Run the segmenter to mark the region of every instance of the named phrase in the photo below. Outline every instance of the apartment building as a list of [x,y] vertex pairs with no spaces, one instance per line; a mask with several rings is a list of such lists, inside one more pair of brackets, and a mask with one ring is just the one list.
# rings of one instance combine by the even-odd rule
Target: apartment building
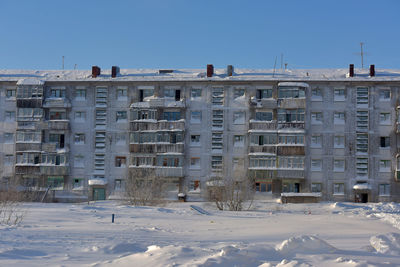
[[102,73],[99,67],[93,67],[91,71],[0,71],[0,185],[3,190],[14,184],[19,189],[44,194],[56,201],[81,201],[123,197],[126,180],[132,176],[155,177],[166,182],[170,198],[183,192],[189,199],[204,199],[208,187],[218,185],[219,180],[229,177],[239,181],[250,180],[257,192],[257,197],[276,197],[283,193],[320,195],[322,200],[345,201],[400,201],[399,118],[398,113],[400,86],[400,70],[384,70],[376,72],[373,65],[367,70],[350,68],[337,70],[290,70],[282,71],[252,70],[214,69],[210,64],[206,70],[120,70],[116,67]]

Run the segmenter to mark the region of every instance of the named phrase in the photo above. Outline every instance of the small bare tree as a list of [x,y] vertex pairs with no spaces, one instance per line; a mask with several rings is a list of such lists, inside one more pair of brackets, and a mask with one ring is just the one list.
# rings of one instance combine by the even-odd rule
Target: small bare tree
[[125,194],[130,204],[137,206],[142,206],[155,205],[161,203],[163,199],[165,191],[165,182],[159,177],[157,177],[152,169],[139,169],[135,170],[132,170],[126,182],[125,189]]
[[14,188],[7,185],[8,186],[0,186],[0,224],[12,225],[16,225],[22,222],[23,218],[24,218],[25,212],[22,207],[21,203],[20,194]]
[[247,205],[246,210],[250,209],[252,205],[254,196],[254,187],[252,182],[248,178],[238,180],[231,178],[224,178],[224,179],[209,181],[208,194],[209,200],[214,202],[219,210],[240,211],[244,209],[243,205],[248,201],[248,207]]

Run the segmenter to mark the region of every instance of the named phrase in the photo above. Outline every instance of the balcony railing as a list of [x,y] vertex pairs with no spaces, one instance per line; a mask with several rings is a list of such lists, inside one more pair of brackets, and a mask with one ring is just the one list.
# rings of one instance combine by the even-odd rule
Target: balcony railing
[[257,108],[261,108],[276,109],[277,107],[277,100],[272,98],[268,99],[259,99],[253,98],[250,100],[250,104],[254,107]]
[[250,166],[249,171],[249,175],[251,178],[264,179],[272,179],[276,178],[283,179],[304,179],[305,175],[304,170],[300,169],[277,169],[271,170],[273,169],[252,168]]
[[51,166],[40,166],[40,170],[41,174],[48,175],[66,175],[69,173],[68,170],[69,169],[68,166],[62,166],[64,165],[57,166],[53,165]]
[[15,146],[15,150],[19,152],[24,151],[41,151],[41,143],[35,143],[31,142],[33,143],[16,143]]
[[277,155],[305,155],[305,150],[304,146],[300,146],[296,145],[298,146],[278,146],[277,149]]
[[29,175],[36,174],[41,174],[40,167],[41,166],[35,165],[16,165],[15,168],[15,173],[20,175],[27,174],[31,174]]
[[276,130],[277,128],[277,122],[275,121],[260,121],[250,120],[249,127],[250,130]]
[[142,102],[138,102],[132,103],[130,107],[133,108],[157,108],[168,107],[183,108],[187,105],[185,105],[185,101],[186,100],[182,99],[179,101],[175,101],[174,99],[166,98],[148,98],[150,99],[146,99]]
[[267,146],[255,146],[251,145],[249,148],[249,153],[268,153],[275,154],[277,153],[277,149],[275,145]]
[[69,120],[49,120],[48,125],[50,130],[69,130]]
[[278,107],[284,109],[301,108],[305,108],[306,106],[306,102],[305,98],[287,98],[283,99],[278,99],[277,104]]
[[280,129],[285,129],[289,128],[294,129],[304,130],[305,126],[304,122],[278,122],[277,128]]
[[277,172],[277,178],[288,179],[304,179],[305,177],[305,175],[304,170],[298,170],[282,169],[278,169]]
[[179,153],[184,153],[184,146],[183,142],[178,144],[130,144],[130,152],[133,153],[166,153],[170,152]]
[[157,130],[185,130],[185,120],[173,121],[164,121],[166,120],[157,121],[151,122],[153,121],[144,121],[136,120],[130,122],[130,130],[133,131]]
[[64,98],[46,98],[44,102],[43,107],[48,108],[70,108],[71,106],[71,104],[69,100]]
[[155,169],[155,172],[156,176],[163,177],[183,177],[183,168],[181,167],[158,167],[158,165]]

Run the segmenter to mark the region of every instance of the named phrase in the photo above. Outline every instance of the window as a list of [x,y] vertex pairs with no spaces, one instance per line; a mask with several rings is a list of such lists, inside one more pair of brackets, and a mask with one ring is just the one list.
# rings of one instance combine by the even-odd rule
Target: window
[[234,89],[234,99],[241,97],[243,97],[245,94],[245,89]]
[[126,121],[127,119],[127,111],[117,111],[116,114],[116,120],[117,122]]
[[278,109],[278,122],[304,122],[304,109]]
[[66,112],[58,111],[50,111],[49,115],[49,119],[52,120],[66,120]]
[[345,168],[345,161],[342,159],[334,159],[334,167],[333,171],[336,172],[344,172]]
[[12,133],[4,133],[4,143],[14,143],[14,134]]
[[211,166],[213,170],[222,170],[222,163],[223,157],[221,156],[212,156]]
[[51,89],[50,92],[50,97],[53,98],[64,98],[66,95],[66,90],[64,89]]
[[271,145],[277,144],[277,135],[272,133],[271,134],[265,133],[267,134],[255,134],[250,136],[250,141],[251,145]]
[[125,187],[124,180],[120,179],[115,179],[114,182],[114,190],[117,191],[123,191],[124,187]]
[[75,120],[77,121],[84,122],[86,119],[86,112],[82,111],[76,111],[75,114]]
[[319,88],[313,88],[311,94],[312,92],[311,100],[314,101],[322,101],[322,90]]
[[391,160],[380,160],[379,171],[382,172],[390,172],[391,170]]
[[357,177],[366,178],[368,175],[368,158],[356,158],[356,171]]
[[8,121],[15,121],[15,111],[5,111],[5,120]]
[[77,144],[85,144],[85,134],[81,133],[78,133],[74,135],[74,143]]
[[195,181],[190,181],[189,191],[200,191],[200,181],[198,180],[193,180]]
[[172,167],[179,167],[180,165],[180,158],[176,157],[162,157],[158,159],[159,165],[157,166]]
[[265,182],[259,181],[261,182],[256,182],[255,185],[255,191],[260,192],[272,192],[272,182]]
[[356,151],[360,153],[367,153],[368,151],[368,134],[364,133],[357,133],[356,136]]
[[86,98],[86,89],[76,89],[75,92],[75,96],[76,100],[85,100]]
[[276,169],[276,157],[274,156],[254,156],[256,157],[251,157],[250,160],[249,164],[250,168],[255,169]]
[[304,169],[304,156],[279,156],[278,159],[278,167],[281,169]]
[[357,106],[368,106],[369,100],[369,92],[368,88],[364,87],[360,87],[356,89],[357,102]]
[[346,90],[344,89],[334,89],[334,101],[345,101],[346,97]]
[[193,169],[200,169],[200,158],[196,157],[194,157],[190,159],[190,168]]
[[149,98],[153,96],[154,94],[154,89],[142,89],[140,90],[139,91],[139,102],[143,102],[143,100],[147,99],[145,98]]
[[179,112],[164,112],[163,115],[163,119],[169,121],[176,121],[181,119],[181,113]]
[[344,140],[345,142],[344,138],[346,137],[342,136],[334,136],[334,148],[344,148]]
[[16,136],[16,142],[22,143],[25,142],[29,142],[40,143],[42,139],[42,137],[41,132],[25,131],[17,131]]
[[9,166],[13,165],[14,161],[14,156],[11,154],[8,154],[4,155],[4,165]]
[[315,135],[311,136],[311,147],[316,148],[321,148],[322,146],[322,140],[321,135]]
[[242,135],[234,135],[234,147],[243,147],[244,145],[244,136]]
[[47,180],[47,186],[54,190],[54,189],[58,190],[62,190],[64,187],[64,178],[62,177],[48,177]]
[[127,92],[128,94],[127,88],[117,88],[117,100],[126,100],[127,98]]
[[278,88],[278,98],[304,98],[305,96],[305,88],[303,87],[297,87],[285,86],[281,86],[279,87]]
[[191,146],[200,146],[200,135],[191,135],[191,137],[190,142]]
[[383,112],[381,113],[380,114],[380,124],[383,125],[391,125],[391,114],[388,112]]
[[322,112],[312,112],[311,115],[311,123],[314,124],[322,124],[323,116]]
[[14,99],[15,99],[16,95],[16,90],[14,89],[7,89],[6,92],[6,98],[7,100]]
[[389,101],[391,97],[390,89],[380,89],[379,92],[379,97],[380,101]]
[[357,120],[356,123],[357,130],[367,130],[368,128],[369,121],[368,117],[369,117],[368,111],[357,110],[356,119]]
[[344,183],[334,183],[333,186],[333,194],[336,195],[344,195]]
[[260,121],[272,121],[272,112],[256,112],[255,115],[255,120]]
[[334,124],[338,124],[341,125],[345,124],[345,113],[343,112],[334,112]]
[[214,128],[223,129],[224,119],[224,115],[223,110],[213,110],[212,113],[212,127]]
[[322,190],[322,184],[320,183],[311,183],[311,192],[314,193],[320,193]]
[[284,145],[303,145],[304,143],[304,135],[302,134],[279,134],[279,139],[278,137],[279,143],[279,144]]
[[258,89],[256,92],[256,97],[258,100],[272,98],[272,89]]
[[115,143],[118,145],[125,145],[126,143],[126,134],[124,133],[117,133],[115,137],[116,139]]
[[390,137],[380,137],[380,147],[383,148],[389,148],[390,146]]
[[115,167],[126,167],[126,157],[115,157]]
[[244,124],[245,122],[245,112],[234,112],[233,115],[233,124]]
[[212,88],[212,104],[215,105],[223,105],[224,103],[224,89],[222,88]]
[[201,98],[202,93],[202,89],[191,89],[191,96],[192,100],[194,98]]
[[320,159],[312,159],[311,162],[311,170],[314,171],[321,171],[322,169],[322,160]]
[[84,179],[82,178],[75,178],[73,181],[73,189],[76,190],[82,190],[84,186]]
[[192,111],[191,113],[191,117],[190,119],[191,123],[201,123],[202,118],[202,114],[201,111]]
[[223,132],[212,132],[212,149],[215,150],[222,150],[223,148]]
[[139,110],[131,110],[131,119],[134,120],[148,120],[150,119],[155,120],[157,116],[157,111],[155,110],[147,110],[141,109]]
[[380,184],[379,187],[379,196],[389,196],[390,194],[390,185],[388,184]]
[[167,98],[175,98],[175,89],[164,89],[164,97]]

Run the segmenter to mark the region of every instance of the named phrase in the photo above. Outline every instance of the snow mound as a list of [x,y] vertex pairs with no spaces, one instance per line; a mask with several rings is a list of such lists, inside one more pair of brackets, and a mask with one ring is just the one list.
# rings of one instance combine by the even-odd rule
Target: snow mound
[[390,233],[386,235],[381,234],[383,235],[372,236],[370,239],[370,243],[373,248],[379,253],[384,254],[396,256],[400,256],[400,234],[396,233]]
[[282,242],[281,244],[277,245],[275,249],[279,252],[283,254],[292,254],[299,253],[304,254],[327,253],[336,251],[337,249],[325,241],[314,236],[309,236],[305,235],[303,236],[293,237]]

